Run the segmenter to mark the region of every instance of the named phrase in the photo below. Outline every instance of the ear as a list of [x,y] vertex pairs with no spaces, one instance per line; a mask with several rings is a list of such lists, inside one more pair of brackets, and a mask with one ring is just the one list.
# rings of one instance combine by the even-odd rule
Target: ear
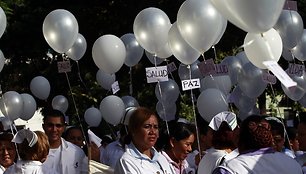
[[176,140],[172,137],[171,139],[170,137],[169,143],[170,141],[170,146],[173,148]]

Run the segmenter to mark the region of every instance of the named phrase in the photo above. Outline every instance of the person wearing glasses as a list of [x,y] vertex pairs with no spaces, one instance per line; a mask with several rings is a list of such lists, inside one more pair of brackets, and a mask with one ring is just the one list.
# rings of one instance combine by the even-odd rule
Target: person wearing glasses
[[114,170],[114,174],[144,174],[148,173],[161,174],[176,174],[173,168],[163,155],[160,154],[154,147],[155,144],[159,136],[159,129],[158,118],[156,114],[148,108],[142,107],[138,107],[131,115],[129,120],[128,127],[128,134],[125,139],[125,144],[126,144],[124,153],[117,163]]
[[49,110],[45,109],[42,113],[44,117],[42,126],[48,138],[50,144],[50,148],[49,153],[47,159],[43,164],[46,168],[50,168],[54,174],[72,174],[88,173],[88,161],[83,150],[79,147],[61,138],[66,126],[65,122],[65,118],[62,112],[55,110]]

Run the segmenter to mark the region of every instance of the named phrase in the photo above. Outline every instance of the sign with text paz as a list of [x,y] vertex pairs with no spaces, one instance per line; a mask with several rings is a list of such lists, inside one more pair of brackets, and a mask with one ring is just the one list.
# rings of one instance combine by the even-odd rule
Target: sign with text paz
[[264,61],[263,63],[277,78],[278,79],[279,79],[282,84],[287,88],[295,87],[297,84],[296,82],[292,80],[286,72],[280,67],[276,61]]
[[111,86],[113,94],[117,93],[120,89],[118,81],[115,81]]
[[164,81],[168,81],[168,73],[167,66],[160,66],[156,67],[152,67],[146,68],[146,71],[147,83],[152,83],[160,81],[160,82]]
[[70,61],[59,61],[58,63],[57,61],[58,72],[60,73],[64,73],[71,72],[71,68]]
[[194,89],[199,88],[201,87],[200,83],[200,79],[198,77],[197,79],[183,80],[182,80],[181,84],[182,82],[182,90],[184,91]]

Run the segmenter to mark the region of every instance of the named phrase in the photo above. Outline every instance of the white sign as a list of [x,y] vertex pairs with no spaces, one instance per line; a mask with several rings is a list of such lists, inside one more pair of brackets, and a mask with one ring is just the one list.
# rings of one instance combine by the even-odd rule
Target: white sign
[[146,68],[146,71],[147,83],[151,83],[160,81],[160,82],[164,81],[168,81],[168,73],[167,66],[160,66],[156,67],[152,67]]
[[120,89],[118,81],[116,81],[111,85],[113,94],[117,93]]
[[71,68],[70,61],[59,61],[61,62],[57,62],[58,72],[61,73],[67,72],[71,72]]
[[200,88],[200,79],[192,79],[190,80],[182,80],[182,87],[183,91],[193,89]]
[[287,73],[280,67],[276,61],[264,61],[263,64],[278,78],[283,85],[287,88],[293,87],[297,85],[297,83],[291,79]]

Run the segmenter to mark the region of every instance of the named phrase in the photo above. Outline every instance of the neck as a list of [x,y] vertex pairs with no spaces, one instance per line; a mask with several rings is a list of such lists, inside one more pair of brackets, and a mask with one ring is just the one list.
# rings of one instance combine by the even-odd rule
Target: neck
[[179,165],[180,165],[182,161],[178,159],[172,150],[167,150],[165,151],[170,158]]
[[53,149],[58,148],[61,144],[61,140],[58,141],[50,142],[50,148]]

